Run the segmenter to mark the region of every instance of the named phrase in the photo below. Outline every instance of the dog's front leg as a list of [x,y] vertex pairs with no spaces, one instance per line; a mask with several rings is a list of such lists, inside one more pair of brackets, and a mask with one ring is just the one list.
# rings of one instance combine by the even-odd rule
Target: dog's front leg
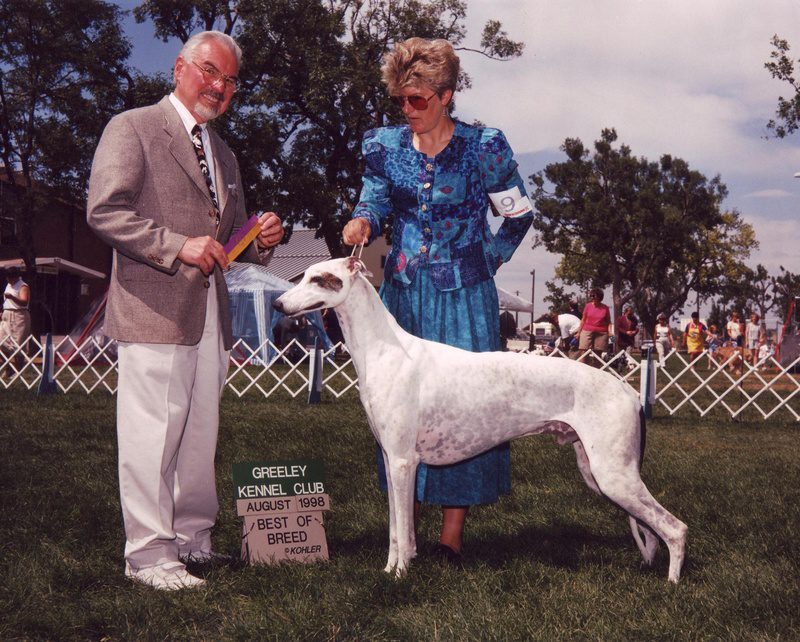
[[387,484],[387,491],[389,507],[389,550],[387,564],[384,570],[388,573],[394,571],[397,565],[398,557],[398,542],[396,522],[396,509],[395,496],[393,490],[393,479],[389,457],[385,450],[381,450],[384,461],[384,466]]
[[405,573],[412,558],[416,556],[416,550],[413,517],[414,491],[417,463],[416,459],[393,457],[389,459],[388,473],[391,481],[389,488],[390,496],[390,511],[394,516],[394,530],[390,550],[389,568],[392,561],[392,545],[396,545],[396,560],[395,573],[397,577],[402,577]]

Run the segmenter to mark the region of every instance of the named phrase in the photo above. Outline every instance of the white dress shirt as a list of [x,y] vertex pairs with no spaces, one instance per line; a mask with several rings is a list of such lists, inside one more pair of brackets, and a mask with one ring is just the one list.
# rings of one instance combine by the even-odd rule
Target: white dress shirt
[[[216,181],[214,157],[209,135],[207,131],[207,123],[200,124],[202,141],[210,175],[215,194],[219,194],[217,187]],[[191,140],[191,131],[198,123],[183,103],[172,92],[168,97],[170,101],[177,111]]]

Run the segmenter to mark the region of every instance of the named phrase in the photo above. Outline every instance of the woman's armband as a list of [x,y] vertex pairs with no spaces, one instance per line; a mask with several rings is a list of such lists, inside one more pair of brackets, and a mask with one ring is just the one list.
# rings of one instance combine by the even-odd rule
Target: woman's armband
[[507,190],[488,194],[490,200],[495,211],[500,215],[506,218],[517,218],[525,215],[532,211],[532,206],[527,196],[521,193],[520,189],[515,186]]

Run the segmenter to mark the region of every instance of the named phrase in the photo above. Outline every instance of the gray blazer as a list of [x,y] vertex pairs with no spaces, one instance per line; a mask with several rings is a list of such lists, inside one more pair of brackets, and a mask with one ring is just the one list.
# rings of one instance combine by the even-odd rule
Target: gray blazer
[[[200,340],[204,324],[209,281],[200,270],[177,261],[177,255],[188,237],[214,236],[213,205],[192,144],[181,119],[166,96],[158,104],[121,113],[108,122],[95,153],[90,179],[87,207],[87,221],[91,228],[113,248],[113,263],[105,315],[104,333],[109,337],[126,342],[163,343],[194,345]],[[208,128],[215,162],[217,194],[221,212],[221,222],[215,238],[223,245],[247,220],[241,177],[235,156],[214,131]],[[218,267],[211,276],[215,281],[225,348],[232,346],[231,321],[226,283]],[[237,260],[259,262],[258,253],[254,243]]]

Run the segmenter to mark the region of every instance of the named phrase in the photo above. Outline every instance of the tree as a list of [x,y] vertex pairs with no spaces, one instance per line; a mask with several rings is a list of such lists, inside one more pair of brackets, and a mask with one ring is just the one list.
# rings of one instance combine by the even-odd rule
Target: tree
[[113,4],[96,0],[3,0],[0,4],[0,158],[12,197],[4,205],[14,211],[19,252],[29,269],[35,260],[32,233],[35,218],[53,197],[59,197],[75,202],[83,202],[95,145],[105,124],[114,113],[148,99],[155,90],[160,90],[158,79],[147,79],[133,73],[125,64],[131,49],[120,28],[120,9]]
[[782,266],[780,266],[780,275],[773,278],[774,306],[780,318],[785,320],[791,300],[796,300],[800,295],[800,274],[793,273],[788,271]]
[[634,157],[629,147],[623,144],[614,147],[618,135],[614,129],[604,129],[591,154],[579,139],[567,138],[561,148],[567,156],[567,161],[553,163],[532,177],[536,207],[533,226],[537,233],[537,243],[544,245],[548,251],[563,255],[556,274],[567,284],[591,284],[600,287],[611,286],[615,319],[626,303],[632,302],[646,327],[653,327],[660,311],[670,315],[683,308],[691,291],[704,298],[718,292],[720,279],[734,279],[746,269],[743,262],[757,244],[752,228],[743,222],[736,211],[722,211],[720,206],[728,191],[718,176],[710,180],[689,166],[686,161],[665,154],[657,163]]
[[[391,120],[401,121],[400,111],[390,102],[380,81],[380,61],[395,42],[411,36],[446,38],[458,48],[505,60],[520,55],[523,45],[510,40],[496,20],[486,23],[479,48],[461,47],[465,39],[466,0],[260,0],[173,2],[148,0],[133,11],[138,21],[152,20],[157,38],[175,37],[183,41],[197,29],[219,28],[234,36],[243,48],[242,89],[219,125],[238,157],[251,206],[278,210],[288,223],[301,223],[323,235],[333,256],[342,256],[341,231],[358,199],[362,169],[360,145],[364,132]],[[461,86],[469,86],[469,77],[463,74]]]
[[717,302],[722,309],[730,312],[735,311],[739,313],[741,318],[748,318],[750,313],[756,312],[763,321],[775,303],[775,278],[770,276],[767,270],[762,264],[758,264],[755,269],[745,268],[740,278],[725,280],[721,283]]
[[579,292],[583,292],[584,294],[577,294],[568,292],[564,286],[554,281],[546,281],[545,283],[548,293],[543,299],[543,301],[549,303],[550,311],[558,314],[569,313],[576,313],[580,317],[583,309],[588,300],[585,294],[589,289],[588,284],[583,284],[583,287],[579,288]]
[[768,313],[774,310],[779,318],[783,319],[787,313],[790,301],[796,297],[800,296],[800,275],[794,274],[785,270],[783,266],[779,267],[780,275],[769,275],[765,267],[759,263],[754,270],[746,268],[743,278],[724,282],[721,286],[717,302],[720,310],[729,312],[736,311],[745,319],[752,312],[758,313],[761,319],[765,319]]
[[795,132],[800,126],[800,85],[795,77],[795,62],[789,57],[790,45],[786,40],[782,39],[776,34],[772,38],[771,43],[774,48],[770,55],[771,60],[764,65],[773,77],[786,83],[791,87],[792,95],[787,99],[782,96],[778,97],[778,106],[776,112],[776,119],[771,119],[767,124],[767,128],[773,131],[778,138],[783,138]]

